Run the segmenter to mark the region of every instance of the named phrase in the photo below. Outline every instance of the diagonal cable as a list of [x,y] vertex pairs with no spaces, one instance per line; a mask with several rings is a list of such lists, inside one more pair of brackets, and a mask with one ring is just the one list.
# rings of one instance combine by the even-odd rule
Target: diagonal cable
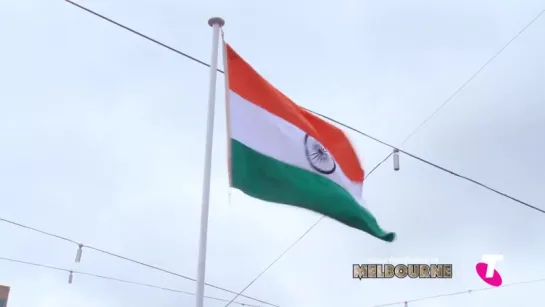
[[[69,242],[78,245],[78,246],[117,258],[123,260],[165,273],[188,280],[195,282],[196,281],[194,278],[184,275],[140,261],[121,255],[105,250],[88,245],[80,243],[67,237],[56,234],[49,232],[4,218],[0,217],[0,222],[6,223],[48,236]],[[206,286],[232,294],[238,295],[239,293],[213,284],[205,283]],[[249,296],[243,295],[244,298],[253,300],[260,303],[271,306],[276,307],[280,306]]]
[[[70,0],[64,0],[67,2],[81,9],[113,24],[129,31],[139,36],[177,53],[200,64],[210,67],[210,65],[187,54],[174,48],[149,37],[139,32],[89,9],[75,3]],[[460,175],[454,172],[422,158],[403,150],[398,150],[401,152],[424,163],[450,174],[469,181],[495,193],[508,198],[535,210],[545,213],[545,211],[538,208],[509,195],[489,187],[475,180],[465,176]],[[308,111],[341,126],[393,149],[398,149],[396,147],[378,139],[355,128],[325,115],[305,108]],[[223,73],[225,72],[218,69],[218,72]],[[388,158],[386,158],[380,163],[382,163]],[[377,168],[377,165],[373,170]]]
[[[463,176],[436,164],[402,150],[399,151],[411,157],[429,165],[465,180],[469,181],[497,194],[510,199],[522,205],[545,214],[545,210],[539,208],[490,187],[466,176]],[[158,41],[102,15],[75,3],[69,0],[65,1],[98,17],[159,45],[210,68],[210,65],[202,61],[188,55],[176,49]],[[450,97],[427,119],[416,130],[420,129],[430,119],[468,84],[518,37],[538,19],[545,11],[545,9],[527,25],[496,54],[490,59],[467,81]],[[325,217],[323,216],[314,224],[276,259],[247,286],[240,292],[237,296],[243,292],[270,268],[275,263],[284,255],[315,227]],[[335,123],[378,142],[393,149],[398,148],[391,145],[347,125],[322,114],[306,109],[308,111],[331,121]],[[388,159],[391,153],[372,169],[372,172]],[[413,132],[408,138],[415,134]],[[224,72],[218,69],[220,73]],[[229,302],[226,306],[230,304]]]
[[[408,141],[428,122],[445,106],[472,81],[492,62],[514,41],[545,13],[545,8],[528,23],[513,37],[496,53],[487,61],[467,80],[455,91],[429,116],[402,142],[402,146]],[[545,214],[545,210],[536,207],[497,190],[489,187],[475,180],[465,176],[460,175],[438,165],[411,154],[399,149],[399,151],[413,158],[444,171],[450,174],[471,182],[532,209]],[[323,220],[324,216],[322,216],[290,246],[283,252],[278,257],[244,288],[240,291],[239,295],[245,291],[271,267],[316,226],[320,222]],[[308,111],[318,115],[359,134],[365,136],[393,149],[396,149],[396,147],[381,141],[362,132],[356,129],[329,117],[306,109]],[[374,171],[392,156],[393,152],[391,152],[369,172],[365,179]],[[229,306],[238,296],[237,294],[225,307]]]
[[[15,263],[47,269],[88,276],[105,280],[113,281],[128,284],[151,288],[188,295],[195,296],[195,294],[187,291],[173,289],[155,285],[149,284],[128,280],[102,275],[97,274],[78,271],[47,265],[36,263],[15,259],[3,257],[0,257],[0,260]],[[229,300],[209,296],[205,296],[205,298],[212,300],[223,302],[227,302]],[[234,302],[242,306],[253,307],[260,307],[256,305],[252,305],[240,302]]]
[[515,35],[495,54],[486,62],[465,82],[450,96],[433,112],[416,128],[412,132],[401,144],[404,144],[410,139],[424,126],[444,107],[460,92],[472,81],[492,62],[513,42],[521,35],[531,26],[545,13],[545,8],[528,23]]
[[531,280],[518,282],[507,284],[497,287],[491,287],[475,289],[474,290],[470,289],[465,291],[461,291],[444,294],[435,295],[426,297],[399,302],[377,305],[372,307],[384,307],[405,304],[406,307],[408,305],[406,304],[420,301],[424,301],[438,298],[455,296],[463,294],[471,294],[472,292],[476,292],[501,289],[506,287],[531,284],[545,282],[545,278],[540,278],[542,279]]
[[[545,8],[528,23],[514,36],[495,54],[486,62],[465,82],[451,94],[448,98],[417,127],[405,138],[400,147],[404,145],[424,126],[444,107],[456,96],[472,81],[492,62],[513,42],[520,36],[532,25],[545,13]],[[385,158],[377,167],[379,166],[394,153],[389,153]]]

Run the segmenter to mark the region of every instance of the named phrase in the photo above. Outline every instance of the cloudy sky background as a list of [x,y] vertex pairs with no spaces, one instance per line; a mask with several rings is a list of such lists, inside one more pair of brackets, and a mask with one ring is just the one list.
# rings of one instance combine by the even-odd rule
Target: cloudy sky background
[[[195,278],[196,271],[208,80],[208,69],[97,18],[62,1],[6,0],[0,1],[0,216]],[[398,144],[495,53],[545,7],[544,0],[380,1],[171,1],[87,0],[77,2],[208,62],[210,57],[211,33],[206,20],[215,14],[226,18],[226,40],[264,76],[299,104],[337,119],[391,143]],[[402,155],[400,172],[394,172],[390,160],[372,175],[363,189],[367,202],[385,229],[398,232],[398,240],[392,245],[325,219],[244,294],[283,306],[368,306],[485,287],[473,269],[483,253],[503,253],[506,260],[497,266],[506,283],[544,278],[545,216],[500,196]],[[545,15],[524,33],[404,146],[405,150],[544,208],[545,88]],[[318,214],[254,200],[228,188],[222,75],[218,75],[211,206],[206,282],[239,291],[318,219]],[[73,284],[67,284],[68,274],[0,261],[0,284],[12,286],[9,307],[120,306],[192,306],[195,297],[75,275]],[[0,257],[8,257],[194,292],[194,283],[85,249],[81,264],[73,264],[77,246],[0,222]],[[453,280],[352,280],[351,264],[389,257],[428,258],[455,265]],[[412,303],[418,307],[491,306],[538,306],[544,282]],[[382,159],[391,149],[349,132],[368,170]],[[207,288],[205,294],[230,300],[231,294]],[[205,307],[225,306],[220,302],[206,300]]]

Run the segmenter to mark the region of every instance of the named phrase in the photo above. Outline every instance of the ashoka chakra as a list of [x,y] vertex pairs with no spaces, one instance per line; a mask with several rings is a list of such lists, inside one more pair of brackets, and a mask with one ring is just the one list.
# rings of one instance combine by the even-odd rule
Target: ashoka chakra
[[336,169],[336,164],[333,158],[329,153],[326,148],[322,145],[315,139],[307,134],[304,139],[305,149],[306,156],[308,161],[313,169],[323,174],[332,174]]

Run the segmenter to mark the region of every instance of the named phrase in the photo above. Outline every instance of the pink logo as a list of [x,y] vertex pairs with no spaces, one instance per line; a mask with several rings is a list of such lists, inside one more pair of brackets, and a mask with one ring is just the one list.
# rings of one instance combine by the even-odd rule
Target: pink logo
[[502,285],[502,278],[499,272],[495,268],[496,263],[503,260],[503,255],[482,255],[482,262],[477,263],[476,268],[477,273],[482,280],[491,286],[498,287]]

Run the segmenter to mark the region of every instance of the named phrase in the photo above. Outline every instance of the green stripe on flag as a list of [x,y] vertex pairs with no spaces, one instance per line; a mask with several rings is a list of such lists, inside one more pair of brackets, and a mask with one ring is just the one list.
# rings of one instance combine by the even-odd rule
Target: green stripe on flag
[[253,197],[269,202],[286,204],[311,210],[325,215],[351,227],[361,230],[384,241],[392,242],[395,238],[395,233],[385,231],[381,229],[373,215],[363,207],[341,186],[323,176],[282,162],[259,153],[232,138],[231,142],[232,176],[232,186]]

